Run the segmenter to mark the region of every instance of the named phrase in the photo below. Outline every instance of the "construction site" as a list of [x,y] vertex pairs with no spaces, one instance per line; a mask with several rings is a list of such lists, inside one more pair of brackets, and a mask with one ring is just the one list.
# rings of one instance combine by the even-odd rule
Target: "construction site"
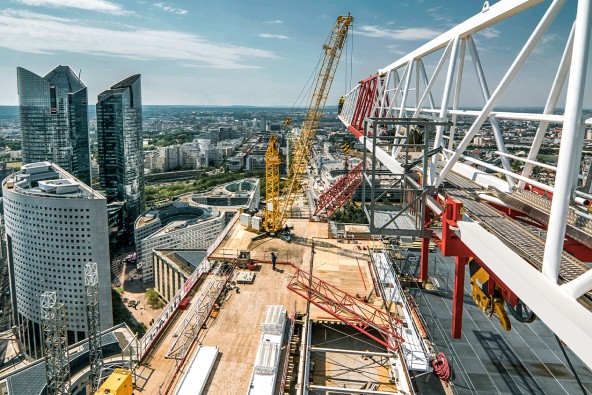
[[[592,270],[592,171],[582,172],[583,130],[592,126],[592,118],[584,119],[582,107],[590,45],[592,2],[578,0],[577,13],[563,52],[542,113],[495,110],[498,104],[563,7],[564,1],[501,0],[437,37],[359,82],[339,103],[339,120],[362,147],[354,166],[316,196],[311,171],[316,133],[354,16],[339,16],[323,49],[309,107],[293,150],[282,156],[277,137],[271,134],[266,153],[265,210],[237,213],[207,250],[206,254],[140,340],[121,327],[112,335],[90,330],[88,345],[67,351],[59,307],[47,294],[45,377],[39,378],[39,393],[13,389],[18,375],[5,371],[0,378],[0,387],[8,394],[40,393],[149,394],[378,394],[592,394]],[[474,35],[533,7],[542,7],[546,10],[499,81],[488,83]],[[508,119],[537,123],[537,132],[529,152],[521,157],[509,154],[499,125]],[[467,154],[466,150],[486,121],[495,137],[497,162],[493,163]],[[562,133],[556,167],[538,158],[549,125],[561,125]],[[463,79],[473,82],[484,98],[481,108],[468,110],[459,108]],[[367,219],[367,224],[335,223],[331,218],[338,209],[351,204],[362,209]],[[88,267],[87,315],[96,315],[96,268]],[[532,171],[539,166],[555,173],[553,186],[536,180]],[[90,364],[83,369],[63,359],[84,351]],[[456,125],[458,116],[471,117],[471,125],[461,133]],[[280,174],[280,166],[289,157],[288,174]],[[567,99],[561,111],[557,104],[562,91]],[[423,61],[437,64],[429,76]],[[437,101],[434,86],[441,85],[442,100]],[[293,213],[310,212],[310,218],[297,218]],[[517,172],[510,161],[522,164]]]
[[[149,393],[237,393],[258,394],[586,394],[592,390],[592,340],[590,336],[592,275],[590,269],[590,188],[590,173],[582,174],[571,153],[582,151],[583,141],[576,137],[592,120],[584,118],[577,92],[586,84],[582,58],[588,56],[590,13],[581,6],[543,113],[499,112],[494,109],[561,8],[562,2],[553,2],[496,88],[490,91],[473,35],[540,3],[536,1],[501,1],[492,6],[485,2],[482,12],[358,83],[340,102],[338,117],[363,148],[358,162],[319,195],[311,192],[315,134],[353,16],[339,16],[324,50],[308,111],[290,158],[289,171],[281,187],[279,167],[284,159],[274,135],[270,137],[266,158],[265,212],[235,218],[208,252],[207,269],[194,281],[196,289],[179,295],[177,301],[189,297],[189,309],[173,313],[162,336],[149,347],[139,368],[137,391]],[[532,168],[550,166],[536,159],[548,126],[561,123],[563,131],[554,187],[532,178]],[[500,125],[508,119],[538,122],[537,136],[526,159],[507,153]],[[458,109],[466,56],[471,60],[484,101],[483,108],[471,111]],[[464,153],[486,120],[492,128],[500,160],[492,164]],[[368,218],[366,225],[334,223],[330,217],[343,205],[358,204]],[[457,133],[456,122],[459,115],[474,119],[468,130]],[[557,116],[557,95],[567,89],[566,112]],[[431,77],[425,72],[424,59],[441,56]],[[432,90],[437,81],[443,85],[443,99],[438,105]],[[511,170],[510,160],[523,163],[521,174]],[[293,212],[310,211],[309,219],[294,218]],[[352,204],[354,191],[362,198]],[[448,73],[439,73],[447,63]]]

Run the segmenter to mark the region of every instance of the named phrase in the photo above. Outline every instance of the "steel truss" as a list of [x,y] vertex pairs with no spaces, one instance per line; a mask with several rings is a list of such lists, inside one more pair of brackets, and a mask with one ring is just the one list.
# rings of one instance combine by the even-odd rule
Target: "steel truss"
[[206,322],[216,301],[221,294],[236,265],[236,261],[230,264],[219,263],[214,272],[203,286],[202,290],[197,297],[193,300],[191,309],[184,320],[177,326],[172,335],[174,339],[165,357],[171,359],[184,360],[190,347],[196,339],[201,329]]
[[86,310],[87,318],[90,374],[89,378],[92,393],[96,392],[99,388],[100,382],[102,362],[102,351],[100,323],[99,298],[97,262],[90,262],[85,265]]
[[48,395],[71,395],[70,367],[67,341],[66,316],[64,304],[57,301],[57,296],[55,291],[46,291],[41,296],[40,301],[45,350],[45,369]]
[[[588,366],[592,367],[592,315],[577,299],[592,289],[592,269],[562,285],[557,284],[565,237],[568,210],[579,198],[592,199],[588,192],[577,191],[585,125],[592,125],[592,119],[583,120],[582,110],[589,56],[592,19],[592,0],[577,1],[577,12],[554,78],[543,111],[539,113],[494,111],[566,2],[562,0],[552,0],[546,11],[497,85],[490,89],[473,35],[499,22],[507,20],[527,9],[539,5],[543,0],[501,0],[448,31],[374,74],[376,90],[365,80],[347,94],[340,119],[381,165],[397,176],[407,173],[398,158],[401,149],[396,147],[390,151],[377,147],[365,136],[360,124],[361,117],[398,118],[432,116],[450,119],[454,125],[458,115],[475,118],[464,136],[457,136],[456,128],[437,127],[432,148],[443,148],[443,155],[434,156],[424,176],[424,184],[440,187],[452,171],[475,181],[485,189],[491,187],[506,193],[535,186],[553,196],[549,217],[542,269],[538,271],[491,233],[465,215],[455,222],[454,230],[462,244],[542,319]],[[500,120],[521,120],[539,123],[528,157],[517,160],[525,162],[521,174],[513,174],[501,131]],[[537,158],[550,123],[562,124],[562,133],[554,186],[543,184],[532,178],[533,167],[546,167]],[[492,166],[466,156],[466,150],[486,120],[490,123],[501,166]],[[464,67],[466,56],[470,57],[483,103],[479,110],[463,110],[459,108],[463,79],[467,72]],[[431,76],[427,75],[424,63],[425,58],[440,53],[440,58]],[[487,166],[503,175],[504,179],[485,174],[474,166]],[[566,96],[565,111],[559,115],[557,105],[562,92]],[[443,86],[441,100],[437,102],[433,88],[437,85]],[[429,208],[438,216],[444,208],[432,203]],[[465,260],[459,251],[457,262],[460,273]],[[406,136],[399,127],[396,135],[404,141]],[[533,106],[526,101],[521,107]],[[461,162],[470,159],[470,165]],[[446,73],[441,72],[447,63]]]
[[[400,345],[404,341],[401,334],[403,323],[398,319],[371,305],[366,303],[351,295],[296,267],[296,271],[289,284],[288,288],[329,314],[354,328],[392,351],[397,351]],[[370,330],[376,330],[383,338],[376,337]]]
[[362,175],[361,171],[363,163],[359,163],[332,185],[326,192],[319,196],[317,206],[314,215],[323,218],[329,218],[346,202],[359,186],[362,182]]
[[[439,154],[442,149],[429,150],[429,146],[433,141],[433,127],[452,127],[450,121],[413,118],[365,118],[363,139],[371,142],[372,150],[363,152],[363,168],[362,172],[364,181],[362,191],[362,206],[369,222],[371,234],[402,236],[431,237],[431,231],[427,230],[424,223],[426,202],[429,195],[436,195],[436,189],[420,180],[416,183],[409,175],[412,168],[420,165],[421,173],[426,175],[430,156]],[[375,160],[368,160],[376,155],[377,149],[399,150],[403,157],[401,164],[404,171],[401,175],[379,169],[380,164]],[[401,204],[393,205],[379,204],[381,199],[389,193],[401,199]],[[399,226],[396,221],[403,215],[410,215],[415,220],[412,227]],[[401,135],[408,136],[413,130],[422,134],[420,142],[406,138],[402,140]],[[415,160],[410,160],[410,152],[422,151]],[[387,217],[381,221],[376,220],[378,215]],[[384,186],[380,184],[386,183],[391,185]]]

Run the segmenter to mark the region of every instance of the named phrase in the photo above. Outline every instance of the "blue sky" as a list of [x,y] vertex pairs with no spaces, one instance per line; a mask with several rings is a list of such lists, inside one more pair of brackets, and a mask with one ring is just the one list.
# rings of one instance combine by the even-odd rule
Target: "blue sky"
[[[90,102],[95,103],[97,94],[122,79],[137,73],[142,74],[144,104],[293,106],[317,63],[324,43],[338,15],[350,13],[354,16],[353,41],[344,52],[329,101],[335,105],[338,97],[349,89],[352,75],[355,83],[480,11],[484,1],[468,0],[379,0],[373,1],[333,0],[266,1],[258,0],[169,0],[0,0],[0,105],[18,104],[16,85],[16,67],[20,66],[43,75],[59,64],[72,66],[89,89]],[[575,1],[567,1],[564,11],[556,21],[504,102],[508,105],[543,105],[575,13]],[[547,2],[475,36],[491,91],[546,8]],[[472,79],[467,76],[462,105],[481,104],[477,89],[471,89]],[[585,103],[589,108],[592,103],[589,92]],[[427,63],[428,71],[437,61]]]

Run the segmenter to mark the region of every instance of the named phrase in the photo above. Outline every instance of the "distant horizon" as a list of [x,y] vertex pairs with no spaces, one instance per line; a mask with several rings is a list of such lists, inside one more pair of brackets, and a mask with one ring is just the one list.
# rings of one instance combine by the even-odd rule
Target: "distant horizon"
[[[370,6],[364,2],[349,0],[337,2],[304,0],[296,4],[270,1],[254,2],[191,2],[175,0],[165,3],[113,0],[12,0],[0,4],[0,55],[1,59],[0,104],[10,106],[18,105],[17,66],[43,77],[58,65],[68,65],[88,89],[88,101],[94,101],[99,93],[131,75],[140,74],[142,79],[142,100],[151,105],[233,108],[300,108],[307,103],[314,84],[315,67],[322,59],[324,45],[337,16],[349,13],[355,18],[326,102],[334,105],[362,79],[397,61],[472,17],[482,18],[484,2],[422,0],[418,2],[378,0]],[[545,105],[573,23],[577,2],[566,2],[520,71],[499,100],[499,107],[537,108]],[[494,91],[547,10],[548,4],[531,1],[515,8],[524,10],[472,34],[489,90]],[[482,105],[483,96],[467,50],[459,104],[462,109]],[[427,75],[432,75],[445,49],[441,48],[423,59]],[[444,83],[433,84],[432,96],[441,102]],[[584,89],[584,107],[592,108],[592,89]],[[564,106],[566,86],[557,102]],[[588,87],[592,82],[592,69],[588,66]],[[491,8],[497,7],[501,0],[489,0]]]
[[[306,111],[306,107],[291,107],[279,105],[275,106],[247,105],[214,105],[192,104],[142,104],[143,108],[159,107],[176,108],[212,109],[270,109],[294,111]],[[493,111],[506,110],[515,110],[519,109],[524,110],[529,110],[525,112],[534,112],[540,110],[541,112],[545,108],[542,106],[498,106],[500,107],[495,107]],[[0,105],[0,109],[9,109],[7,108],[18,110],[19,104],[15,105]],[[482,107],[467,106],[465,107],[459,107],[460,110],[480,110]],[[336,105],[326,105],[325,108],[328,109],[336,110],[338,106]],[[582,108],[582,112],[592,112],[592,108]],[[564,107],[557,107],[555,111],[564,111]],[[92,104],[88,104],[89,108],[95,108],[96,103]]]

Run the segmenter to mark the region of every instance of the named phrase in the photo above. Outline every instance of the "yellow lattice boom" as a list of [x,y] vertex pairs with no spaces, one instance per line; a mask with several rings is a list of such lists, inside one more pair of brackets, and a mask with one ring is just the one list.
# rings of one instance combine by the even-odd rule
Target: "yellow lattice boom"
[[264,226],[266,230],[273,228],[274,224],[278,222],[280,212],[277,208],[279,204],[280,186],[280,179],[279,175],[280,171],[281,158],[279,152],[277,136],[271,135],[266,152],[266,204]]
[[[338,16],[329,40],[323,47],[324,51],[322,66],[317,77],[314,90],[302,128],[301,134],[296,144],[287,180],[282,194],[269,208],[269,195],[267,195],[268,206],[264,225],[267,232],[273,233],[282,229],[290,214],[297,194],[300,190],[301,178],[306,171],[306,167],[318,126],[321,119],[329,92],[347,35],[349,27],[353,21],[353,16]],[[266,193],[270,190],[279,190],[279,164],[277,164],[278,174],[277,178],[266,179]],[[266,163],[267,175],[269,177],[269,167]],[[271,186],[269,182],[274,182],[276,186]]]

